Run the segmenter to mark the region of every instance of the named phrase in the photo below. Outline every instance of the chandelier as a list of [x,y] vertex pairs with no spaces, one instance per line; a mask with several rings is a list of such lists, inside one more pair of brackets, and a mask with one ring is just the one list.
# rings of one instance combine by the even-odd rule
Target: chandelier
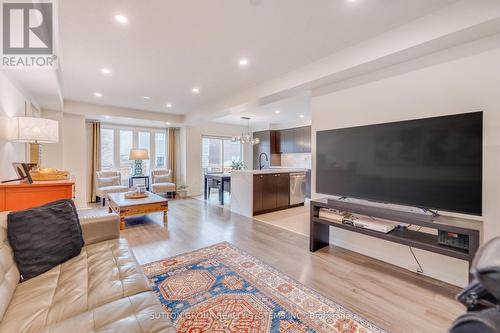
[[251,118],[247,117],[242,117],[240,118],[247,121],[247,130],[246,134],[244,133],[243,132],[241,136],[232,137],[232,142],[236,142],[242,144],[247,144],[256,145],[260,143],[260,139],[258,138],[253,138],[251,134],[250,133],[250,127],[249,123]]

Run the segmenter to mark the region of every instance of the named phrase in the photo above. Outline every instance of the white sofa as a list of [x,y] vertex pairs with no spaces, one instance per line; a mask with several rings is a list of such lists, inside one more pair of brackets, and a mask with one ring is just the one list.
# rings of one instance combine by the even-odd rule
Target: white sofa
[[101,200],[104,207],[109,193],[115,193],[126,192],[129,190],[128,187],[121,184],[121,173],[118,171],[97,171],[96,174],[96,194]]
[[163,193],[172,194],[175,199],[176,188],[176,184],[172,182],[172,177],[170,169],[156,169],[151,172],[151,191],[158,194]]

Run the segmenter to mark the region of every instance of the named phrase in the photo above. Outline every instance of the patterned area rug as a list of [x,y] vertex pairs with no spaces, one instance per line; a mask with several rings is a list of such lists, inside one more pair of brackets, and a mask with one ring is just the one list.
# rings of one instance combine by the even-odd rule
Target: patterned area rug
[[168,317],[173,321],[178,332],[187,333],[221,332],[236,333],[303,333],[321,332],[358,333],[385,332],[376,326],[332,301],[324,297],[241,250],[225,242],[167,259],[144,265],[143,269],[154,285],[153,289],[158,296]]

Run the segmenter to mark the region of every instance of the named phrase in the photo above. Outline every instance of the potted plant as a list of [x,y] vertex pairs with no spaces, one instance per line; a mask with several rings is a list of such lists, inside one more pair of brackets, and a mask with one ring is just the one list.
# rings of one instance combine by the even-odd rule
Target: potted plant
[[182,199],[187,197],[187,194],[188,190],[187,190],[189,186],[187,185],[181,185],[179,186],[178,187],[176,193],[178,197]]
[[246,169],[246,167],[243,161],[237,161],[233,160],[231,163],[231,171],[236,170],[242,170]]

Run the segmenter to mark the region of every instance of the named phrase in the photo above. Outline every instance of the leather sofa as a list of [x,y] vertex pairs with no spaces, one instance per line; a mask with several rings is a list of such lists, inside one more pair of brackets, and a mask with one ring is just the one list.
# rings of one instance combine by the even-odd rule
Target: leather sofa
[[20,276],[14,260],[12,251],[7,239],[6,228],[7,212],[0,212],[0,333],[42,332],[46,333],[135,332],[156,332],[175,333],[174,329],[141,269],[125,239],[119,238],[119,217],[113,213],[96,217],[88,216],[80,218],[85,244],[79,255],[32,279],[19,283]]

